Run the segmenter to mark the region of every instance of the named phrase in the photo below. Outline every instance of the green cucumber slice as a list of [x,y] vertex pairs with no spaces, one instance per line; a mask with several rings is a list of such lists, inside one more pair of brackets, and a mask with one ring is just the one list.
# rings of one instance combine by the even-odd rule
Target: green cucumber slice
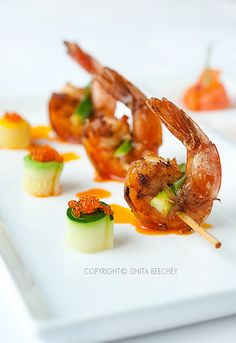
[[183,163],[179,164],[179,169],[182,173],[186,173],[186,163]]
[[76,221],[72,219],[67,215],[67,222],[66,241],[68,246],[72,249],[78,251],[87,253],[91,253],[98,252],[104,250],[113,248],[114,226],[114,221],[109,215],[105,215],[101,218],[94,221],[86,222],[82,222]]
[[43,162],[37,161],[32,159],[31,155],[26,155],[24,158],[24,167],[27,168],[33,168],[44,171],[42,170],[58,169],[62,169],[63,167],[63,162],[53,161],[47,162]]
[[75,112],[73,113],[71,118],[72,122],[76,122],[76,120],[78,120],[83,123],[84,123],[87,118],[89,118],[92,113],[93,109],[93,107],[91,97],[91,86],[89,86],[84,89],[84,93],[80,102],[76,108]]
[[156,197],[153,198],[150,202],[151,206],[155,207],[156,209],[164,215],[168,215],[175,204],[175,203],[170,197],[170,192],[172,192],[175,196],[181,188],[186,180],[186,175],[184,174],[181,178],[168,187],[168,191],[165,190],[165,189],[158,193]]
[[173,199],[172,201],[169,196],[169,194],[165,191],[167,190],[162,190],[158,195],[151,200],[150,204],[155,208],[161,213],[164,215],[168,215],[174,205]]
[[180,190],[184,183],[186,179],[186,175],[183,175],[182,177],[173,184],[174,190],[174,192],[176,195],[179,190]]
[[87,223],[94,222],[101,219],[101,218],[105,217],[106,214],[101,210],[99,209],[94,212],[95,213],[89,214],[81,214],[80,217],[75,217],[71,208],[68,208],[67,211],[67,216],[70,220],[81,223]]
[[132,141],[130,140],[124,140],[116,150],[115,149],[114,156],[117,157],[121,157],[127,154],[132,148]]
[[50,162],[41,162],[33,160],[30,155],[24,156],[24,167],[23,182],[23,186],[26,192],[32,195],[40,197],[45,197],[53,195],[57,195],[61,193],[60,181],[60,177],[63,167],[63,162],[52,161]]

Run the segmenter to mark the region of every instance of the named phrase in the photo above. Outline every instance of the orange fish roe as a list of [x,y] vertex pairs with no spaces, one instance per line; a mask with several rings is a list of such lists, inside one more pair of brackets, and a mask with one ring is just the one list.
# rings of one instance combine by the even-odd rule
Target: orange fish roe
[[16,113],[15,112],[9,113],[11,112],[7,112],[5,113],[3,118],[9,121],[13,122],[17,122],[22,121],[22,117]]
[[63,162],[63,157],[54,149],[48,145],[44,145],[40,146],[34,146],[30,148],[30,153],[33,160],[40,162],[51,162],[49,161]]
[[68,202],[68,206],[72,209],[73,215],[78,218],[81,214],[91,214],[95,212],[98,209],[102,210],[106,215],[113,215],[113,212],[110,206],[101,202],[100,201],[99,199],[94,196],[81,196],[79,200],[80,201],[72,200]]

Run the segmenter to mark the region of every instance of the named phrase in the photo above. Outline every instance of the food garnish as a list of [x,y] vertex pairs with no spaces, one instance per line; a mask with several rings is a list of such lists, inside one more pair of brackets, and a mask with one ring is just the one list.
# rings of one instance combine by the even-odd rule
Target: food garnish
[[124,140],[118,147],[115,151],[114,154],[115,157],[120,157],[124,156],[129,153],[132,148],[132,141],[130,140]]
[[46,144],[45,146],[38,146],[30,148],[30,154],[24,157],[24,171],[23,184],[25,191],[32,195],[39,197],[46,197],[61,194],[60,177],[63,167],[63,158],[56,150]]
[[110,208],[111,207],[94,196],[81,196],[78,201],[72,200],[68,202],[67,217],[67,225],[66,240],[69,247],[75,250],[88,253],[96,252],[112,248],[113,246],[114,225],[113,212]]
[[188,88],[184,95],[183,100],[185,106],[189,109],[194,111],[213,110],[222,109],[230,107],[230,101],[224,86],[220,80],[220,72],[217,70],[211,68],[209,60],[210,60],[211,48],[209,48],[208,51],[207,62],[205,67],[198,81],[193,85]]
[[11,149],[22,149],[27,148],[30,144],[31,139],[30,134],[30,127],[29,123],[18,114],[14,112],[13,113],[7,112],[6,112],[0,120],[0,147]]
[[72,114],[71,121],[74,123],[76,123],[76,121],[80,121],[83,125],[85,123],[86,119],[88,119],[91,115],[93,111],[93,108],[91,96],[91,86],[89,85],[84,89],[83,94],[81,98],[80,102],[77,106],[74,113]]

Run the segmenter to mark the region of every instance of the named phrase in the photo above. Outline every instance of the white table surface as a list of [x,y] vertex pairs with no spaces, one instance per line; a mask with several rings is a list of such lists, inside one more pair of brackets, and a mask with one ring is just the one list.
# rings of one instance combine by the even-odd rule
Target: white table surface
[[[68,80],[81,84],[87,79],[86,74],[81,73],[80,69],[66,57],[61,41],[65,39],[76,40],[95,55],[98,59],[120,71],[130,79],[142,81],[167,77],[190,73],[195,77],[203,64],[206,46],[210,42],[216,43],[213,58],[213,64],[223,70],[226,77],[236,77],[236,48],[235,44],[236,28],[236,0],[178,0],[167,0],[159,1],[149,0],[93,1],[70,0],[64,1],[0,0],[0,97],[44,93],[59,89]],[[0,341],[6,343],[22,342],[27,343],[40,343],[31,331],[21,304],[3,261],[0,258]],[[164,343],[181,342],[236,342],[236,316],[132,339],[125,342],[160,342]]]

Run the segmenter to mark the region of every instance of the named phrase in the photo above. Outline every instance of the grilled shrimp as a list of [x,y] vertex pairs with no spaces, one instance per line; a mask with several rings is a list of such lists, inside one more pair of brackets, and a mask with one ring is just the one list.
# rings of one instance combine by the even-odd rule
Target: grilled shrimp
[[91,94],[94,111],[106,113],[108,115],[114,116],[115,106],[115,101],[112,96],[107,93],[100,85],[96,80],[95,76],[101,72],[104,67],[95,59],[90,55],[85,52],[78,44],[68,42],[64,42],[66,47],[67,47],[68,53],[74,60],[77,63],[86,71],[93,76],[91,84]]
[[[53,93],[49,101],[49,115],[51,124],[58,136],[65,140],[77,142],[81,142],[84,123],[83,121],[75,120],[74,119],[73,115],[84,97],[87,88],[79,88],[67,83],[60,93]],[[91,89],[89,97],[92,104],[92,111],[91,116],[101,111],[107,115],[114,116],[115,106],[115,100],[108,94],[104,90],[97,81],[94,80],[94,74],[98,73],[103,67],[94,58],[87,54],[76,44],[65,42],[69,54],[75,61],[79,63],[82,68],[92,75]]]
[[[183,212],[200,224],[205,220],[210,213],[212,208],[213,202],[217,197],[221,183],[221,164],[219,155],[216,147],[208,138],[196,123],[185,113],[165,98],[161,100],[152,98],[147,101],[147,105],[156,114],[171,133],[184,144],[187,150],[187,156],[185,181],[176,194],[170,191],[172,185],[181,178],[182,173],[175,159],[170,160],[157,157],[151,153],[147,153],[145,156],[131,164],[125,182],[125,198],[138,220],[143,226],[154,229],[169,230],[176,230],[182,233],[191,229],[179,218],[178,213]],[[168,191],[172,205],[170,212],[166,216],[150,204],[151,200],[164,189]]]
[[130,128],[127,120],[127,116],[124,116],[120,119],[109,116],[103,113],[90,119],[85,126],[83,139],[83,143],[90,159],[100,176],[107,178],[123,180],[127,173],[130,163],[136,159],[141,157],[142,153],[147,150],[157,153],[157,150],[161,143],[162,137],[161,127],[159,118],[153,114],[146,104],[146,97],[132,84],[116,72],[108,68],[102,68],[96,76],[95,79],[104,89],[109,94],[117,101],[121,102],[131,109],[133,122],[133,129]]

